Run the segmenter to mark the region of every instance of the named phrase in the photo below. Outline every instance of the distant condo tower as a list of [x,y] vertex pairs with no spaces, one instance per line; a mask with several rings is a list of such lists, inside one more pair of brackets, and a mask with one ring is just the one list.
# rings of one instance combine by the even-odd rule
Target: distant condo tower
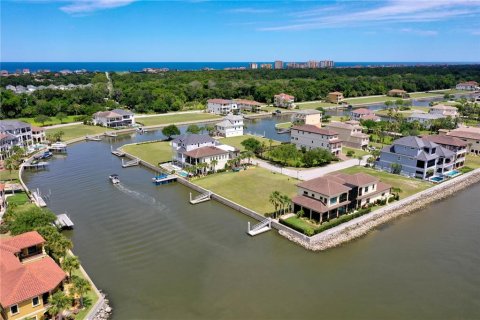
[[262,64],[260,65],[261,69],[272,69],[272,64]]
[[284,66],[283,61],[278,60],[274,62],[274,69],[283,69]]
[[250,63],[249,65],[250,69],[258,69],[258,64],[256,63]]
[[323,68],[333,68],[334,66],[334,61],[330,60],[322,60],[324,61],[320,61],[320,67]]

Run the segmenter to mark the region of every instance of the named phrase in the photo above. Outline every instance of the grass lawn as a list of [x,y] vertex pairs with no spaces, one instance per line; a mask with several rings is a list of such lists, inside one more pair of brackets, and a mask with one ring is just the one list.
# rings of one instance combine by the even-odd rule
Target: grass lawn
[[135,156],[155,166],[160,162],[166,162],[172,160],[172,152],[170,142],[164,141],[159,142],[146,143],[127,145],[121,148],[122,150]]
[[97,135],[108,131],[106,128],[98,126],[91,126],[80,124],[75,125],[58,128],[52,129],[47,129],[46,134],[52,134],[59,131],[63,131],[64,133],[62,140],[65,141],[71,140],[71,139],[83,137],[87,135]]
[[353,105],[357,104],[372,103],[379,103],[384,102],[388,100],[394,101],[399,99],[401,98],[396,97],[382,96],[379,96],[375,97],[366,97],[348,98],[343,101]]
[[[92,289],[88,291],[88,292],[84,297],[84,304],[88,307],[86,307],[78,313],[74,318],[78,320],[85,319],[88,313],[98,300],[99,298],[93,289]],[[87,280],[82,273],[78,270],[75,270],[72,272],[72,276],[75,275],[79,277],[83,278]]]
[[62,119],[62,122],[58,119],[54,117],[50,117],[50,121],[45,122],[44,124],[36,122],[35,122],[34,118],[22,118],[16,120],[18,120],[26,122],[31,124],[31,125],[39,127],[44,126],[48,126],[60,124],[64,123],[69,123],[76,122],[75,119],[76,116],[70,115],[72,116],[67,116],[66,118]]
[[320,225],[309,222],[307,219],[303,218],[299,218],[295,216],[285,219],[285,221],[294,226],[305,231],[304,234],[313,234],[314,230]]
[[137,118],[136,122],[144,125],[145,126],[162,125],[180,123],[178,122],[196,121],[218,119],[221,117],[212,114],[206,113],[187,113],[185,114],[178,114],[166,115],[150,117],[141,118]]
[[435,97],[442,96],[445,94],[442,92],[419,92],[417,93],[411,93],[410,96],[412,98],[422,98]]
[[22,192],[20,192],[13,195],[8,196],[6,199],[6,200],[9,205],[13,204],[18,205],[22,205],[29,202],[30,201],[26,193]]
[[[249,138],[254,138],[260,141],[265,143],[268,148],[270,146],[269,139],[250,135],[245,135],[241,136],[224,138],[220,138],[217,140],[223,144],[229,145],[237,148],[241,151],[244,151],[245,149],[241,143],[243,141]],[[276,140],[272,140],[272,146],[280,145],[282,143]]]
[[1,170],[0,173],[0,181],[3,181],[14,180],[18,179],[18,170],[12,170],[11,172],[8,170]]
[[429,107],[415,106],[411,106],[412,111],[413,110],[422,111],[428,113],[430,109]]
[[412,178],[408,178],[403,176],[389,173],[359,166],[355,166],[339,171],[344,173],[351,174],[361,172],[375,176],[379,178],[383,182],[389,184],[393,186],[401,189],[400,196],[401,199],[409,196],[424,190],[434,185],[422,180]]
[[479,168],[480,168],[480,156],[476,156],[471,154],[468,154],[466,157],[465,166],[476,169]]
[[278,123],[274,126],[278,129],[286,129],[292,127],[292,122],[285,122],[283,123]]
[[275,210],[274,206],[269,202],[269,196],[274,191],[278,191],[291,197],[295,196],[297,191],[296,184],[298,180],[280,174],[276,174],[259,167],[250,167],[246,170],[238,172],[227,172],[214,174],[191,181],[198,185],[210,190],[239,204],[256,211],[261,214],[270,213]]
[[346,155],[348,151],[353,151],[354,153],[354,157],[359,156],[364,156],[370,154],[369,152],[361,149],[352,148],[348,147],[342,147],[342,153]]
[[327,102],[316,101],[314,102],[302,103],[298,103],[296,104],[297,108],[302,110],[309,109],[315,109],[319,107],[324,107],[322,108],[329,107],[335,107],[339,105],[333,103]]

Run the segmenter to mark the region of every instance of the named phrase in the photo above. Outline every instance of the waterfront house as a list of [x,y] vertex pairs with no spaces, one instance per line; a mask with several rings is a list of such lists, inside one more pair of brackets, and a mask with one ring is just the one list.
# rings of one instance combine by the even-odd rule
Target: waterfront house
[[458,138],[467,143],[467,152],[472,153],[470,154],[480,155],[480,127],[460,127],[451,131],[445,130],[440,130],[439,133]]
[[243,135],[244,124],[243,120],[243,116],[239,115],[228,114],[223,120],[215,125],[217,134],[223,137],[230,137],[239,136]]
[[45,129],[40,127],[32,126],[32,139],[34,144],[38,143],[42,143],[45,142],[46,138],[46,133],[45,135],[46,130]]
[[350,112],[351,120],[354,120],[359,121],[363,119],[363,120],[367,120],[368,119],[364,119],[368,116],[375,116],[374,112],[371,110],[364,108],[360,108],[358,109],[354,109]]
[[327,97],[327,101],[333,103],[337,104],[343,101],[344,99],[343,93],[336,91],[334,92],[330,92]]
[[456,89],[458,90],[462,90],[471,91],[480,90],[480,88],[479,84],[475,81],[468,81],[466,82],[459,83],[456,85]]
[[93,115],[93,121],[94,125],[101,125],[105,127],[113,128],[122,127],[129,127],[135,125],[135,118],[134,113],[124,109],[115,109],[110,111],[98,112]]
[[51,295],[62,288],[67,275],[55,262],[54,260],[45,253],[44,246],[45,241],[38,232],[33,231],[7,238],[0,238],[0,312],[2,319],[8,320],[27,319],[46,319],[47,310],[49,306],[48,302]]
[[294,212],[304,211],[305,216],[320,222],[338,217],[348,212],[374,203],[379,200],[387,199],[390,195],[391,186],[382,182],[377,177],[362,173],[352,174],[334,173],[297,184],[297,195],[292,200]]
[[18,145],[18,139],[13,135],[9,133],[0,133],[0,160],[4,160],[10,156],[11,156],[12,152],[13,146]]
[[435,143],[455,153],[454,169],[460,168],[464,166],[466,158],[468,143],[460,139],[453,136],[443,135],[426,135],[421,137],[422,138]]
[[296,97],[283,93],[279,94],[274,96],[274,106],[279,107],[290,109],[291,108],[295,108],[294,102]]
[[428,129],[435,120],[446,118],[445,116],[441,114],[429,113],[418,112],[413,112],[407,119],[406,118],[407,122],[412,122],[416,121],[423,125],[424,127]]
[[380,156],[376,162],[376,167],[386,171],[399,173],[406,176],[427,179],[435,175],[441,175],[454,169],[455,159],[455,153],[435,143],[428,140],[413,136],[407,136],[393,141],[392,145],[384,147],[381,151]]
[[296,145],[297,149],[305,148],[307,150],[318,148],[329,150],[333,154],[337,156],[339,155],[341,151],[342,143],[337,132],[332,130],[313,125],[296,125],[291,128],[291,143]]
[[362,132],[363,128],[358,121],[352,120],[345,122],[338,122],[334,121],[326,124],[325,127],[334,131],[338,133],[339,138],[342,142],[342,145],[345,146],[360,149],[366,149],[369,143],[369,135]]
[[258,112],[261,110],[262,104],[256,101],[243,99],[236,99],[232,100],[237,104],[238,110],[243,111],[254,112]]
[[0,120],[0,134],[8,134],[14,136],[16,140],[17,145],[25,147],[31,145],[33,141],[32,138],[32,128],[30,124],[21,121],[13,120]]
[[239,109],[237,104],[234,100],[218,99],[211,99],[207,100],[207,112],[212,113],[218,115],[226,115],[230,113],[237,113]]
[[388,91],[387,96],[394,97],[404,98],[408,98],[409,97],[408,93],[404,90],[398,89],[393,89]]
[[459,117],[458,110],[456,107],[440,104],[439,105],[435,105],[431,107],[430,106],[429,113],[432,114],[438,114],[442,115],[446,117],[448,116],[453,117]]
[[294,124],[318,125],[320,126],[321,125],[322,115],[320,111],[312,109],[304,109],[306,110],[301,110],[297,111],[293,114],[291,119]]

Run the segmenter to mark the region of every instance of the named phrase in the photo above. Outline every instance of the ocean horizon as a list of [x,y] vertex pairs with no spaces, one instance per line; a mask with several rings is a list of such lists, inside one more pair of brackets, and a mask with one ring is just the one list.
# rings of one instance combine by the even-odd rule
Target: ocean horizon
[[[11,73],[24,69],[28,69],[32,72],[40,70],[60,71],[61,70],[77,70],[84,69],[88,71],[99,71],[103,72],[107,71],[118,72],[138,72],[145,68],[167,68],[170,70],[189,71],[200,70],[204,68],[209,68],[217,70],[221,70],[225,68],[238,68],[243,67],[248,68],[251,62],[0,62],[0,69],[5,70]],[[394,62],[335,62],[335,67],[376,67],[399,66],[419,66],[442,65],[460,65],[479,64],[480,62]],[[259,64],[268,63],[273,65],[273,62],[253,62]]]

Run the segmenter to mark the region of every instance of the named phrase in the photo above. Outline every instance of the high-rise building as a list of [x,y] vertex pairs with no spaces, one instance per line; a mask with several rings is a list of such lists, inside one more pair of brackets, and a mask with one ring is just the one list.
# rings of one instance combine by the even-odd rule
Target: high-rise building
[[272,64],[262,64],[260,65],[261,69],[272,69]]
[[310,68],[318,68],[319,66],[319,62],[314,60],[309,60],[307,63],[307,67]]
[[284,66],[283,61],[277,60],[274,63],[274,69],[283,69]]
[[333,68],[334,66],[334,61],[330,60],[322,60],[324,61],[320,61],[320,67],[323,68]]
[[249,64],[249,68],[252,69],[258,69],[258,64],[257,63],[253,63],[253,62]]

